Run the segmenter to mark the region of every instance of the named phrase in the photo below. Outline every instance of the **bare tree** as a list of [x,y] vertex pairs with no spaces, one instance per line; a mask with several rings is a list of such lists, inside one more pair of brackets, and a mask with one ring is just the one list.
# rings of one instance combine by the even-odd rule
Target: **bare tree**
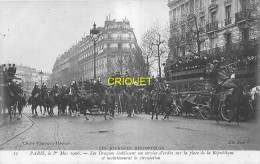
[[158,61],[158,65],[159,77],[161,80],[161,62],[162,58],[165,58],[165,55],[168,51],[167,40],[168,42],[168,34],[166,29],[162,27],[157,23],[155,23],[151,28],[151,29],[146,32],[142,39],[142,48],[144,56],[146,60],[148,66],[150,67],[149,61],[148,63],[149,57],[151,60],[151,58]]

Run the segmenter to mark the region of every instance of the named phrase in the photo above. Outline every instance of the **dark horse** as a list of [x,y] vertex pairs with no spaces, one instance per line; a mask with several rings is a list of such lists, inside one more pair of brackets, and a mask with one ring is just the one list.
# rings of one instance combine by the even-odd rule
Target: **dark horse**
[[105,102],[104,107],[105,113],[104,117],[106,121],[106,116],[109,110],[110,119],[112,119],[114,117],[115,111],[116,95],[113,91],[112,89],[108,89],[105,96],[104,101]]
[[[38,92],[35,96],[31,96],[28,101],[29,103],[30,101],[32,105],[31,110],[32,108],[32,114],[35,116],[38,116],[37,109],[38,105],[40,107],[41,115],[42,113],[42,107],[44,107],[44,100],[43,100],[45,96],[47,97],[47,95],[45,95],[41,93],[39,94]],[[35,111],[35,115],[34,114]]]
[[73,116],[75,113],[76,112],[78,111],[77,102],[78,104],[78,97],[75,90],[73,88],[69,88],[68,101],[69,110],[73,111],[72,112],[71,115]]
[[54,102],[54,105],[57,105],[58,110],[58,114],[60,114],[62,112],[61,107],[61,100],[62,96],[61,98],[61,93],[54,93],[54,89],[52,89],[50,93],[50,98],[51,96]]
[[251,95],[243,93],[245,92],[245,87],[243,83],[244,82],[239,81],[239,84],[235,87],[234,88],[232,95],[227,97],[226,103],[227,107],[228,110],[228,108],[232,110],[233,110],[235,114],[234,114],[228,122],[230,122],[236,119],[238,124],[239,124],[239,115],[243,113],[241,112],[244,110],[248,110],[250,106],[250,96]]
[[12,107],[15,106],[16,106],[17,101],[15,97],[13,91],[12,93],[7,85],[3,85],[5,86],[1,86],[1,87],[3,90],[0,94],[4,96],[2,96],[3,98],[3,106],[4,112],[5,114],[5,109],[8,109],[8,114],[10,117],[10,121],[12,121],[12,114],[11,116],[12,111]]
[[227,122],[230,122],[236,119],[238,124],[239,124],[239,117],[241,114],[243,110],[249,110],[250,106],[250,95],[244,93],[245,89],[243,82],[239,81],[237,85],[233,88],[233,91],[231,95],[227,95],[226,99],[225,101],[221,100],[223,98],[221,98],[223,93],[221,92],[217,94],[216,94],[214,98],[216,102],[215,101],[215,105],[217,101],[219,104],[217,108],[214,108],[216,116],[216,122],[219,123],[219,118],[220,112],[221,112],[223,119],[227,113],[227,110],[232,111],[233,111],[234,115],[230,116],[229,114],[230,120]]
[[19,114],[19,119],[22,115],[22,111],[27,102],[26,103],[26,98],[24,94],[20,93],[17,95],[17,106]]
[[156,115],[156,119],[158,119],[158,114],[159,116],[160,111],[164,111],[165,113],[165,115],[163,119],[169,118],[170,113],[172,112],[172,108],[171,107],[174,101],[173,102],[173,98],[171,94],[169,93],[164,93],[166,92],[158,94],[158,98],[155,104],[154,105],[152,112],[152,118],[151,118],[152,120],[154,116],[154,112]]
[[93,120],[96,118],[93,116],[92,109],[94,106],[98,101],[98,95],[95,93],[89,93],[91,94],[87,94],[86,96],[81,96],[79,99],[79,107],[83,112],[84,115],[87,120],[88,120],[87,113],[86,114],[87,110],[88,110],[92,116]]
[[131,117],[133,109],[134,109],[133,106],[134,108],[135,101],[134,97],[128,94],[128,92],[127,94],[125,90],[122,90],[123,100],[125,104],[125,106],[127,110],[128,117]]

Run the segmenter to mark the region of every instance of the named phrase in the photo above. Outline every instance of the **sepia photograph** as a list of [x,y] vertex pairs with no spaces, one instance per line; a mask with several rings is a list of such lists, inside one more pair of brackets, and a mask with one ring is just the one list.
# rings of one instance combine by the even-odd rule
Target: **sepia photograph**
[[[22,163],[27,158],[50,156],[49,161],[56,155],[89,157],[97,155],[99,160],[114,162],[168,162],[179,156],[188,157],[212,156],[211,160],[224,155],[227,159],[245,153],[241,160],[249,159],[250,163],[258,163],[260,146],[260,80],[260,58],[259,49],[260,27],[260,2],[256,0],[93,0],[65,1],[61,0],[41,1],[0,1],[0,163],[13,163],[2,158],[6,154],[7,159],[18,156]],[[64,158],[65,163],[69,162]]]

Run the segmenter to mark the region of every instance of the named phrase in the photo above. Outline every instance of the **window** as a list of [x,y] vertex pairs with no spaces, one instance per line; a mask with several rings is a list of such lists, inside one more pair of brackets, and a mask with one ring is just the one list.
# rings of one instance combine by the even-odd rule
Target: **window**
[[231,10],[231,5],[227,6],[226,7],[226,19],[229,19],[230,18]]
[[231,5],[227,6],[226,6],[225,10],[226,12],[226,16],[224,17],[226,17],[225,21],[225,25],[227,25],[231,24],[231,16],[230,18],[231,12]]
[[230,45],[232,41],[231,34],[232,33],[227,33],[226,36],[226,45]]
[[240,0],[241,8],[241,10],[245,10],[247,7],[248,0]]
[[204,6],[204,0],[200,0],[200,8],[203,8]]
[[216,20],[216,11],[212,11],[214,12],[211,12],[211,22],[215,22]]
[[181,16],[183,16],[185,12],[184,8],[184,4],[182,5],[181,6]]
[[242,41],[244,41],[244,42],[249,40],[249,28],[244,28],[246,29],[242,29]]
[[190,0],[190,10],[193,11],[194,9],[194,0]]

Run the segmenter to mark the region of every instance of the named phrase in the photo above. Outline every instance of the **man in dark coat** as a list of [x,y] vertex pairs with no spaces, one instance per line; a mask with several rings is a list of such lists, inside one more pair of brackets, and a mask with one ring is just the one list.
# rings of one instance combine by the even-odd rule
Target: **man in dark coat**
[[39,85],[38,83],[35,83],[35,85],[32,91],[31,95],[35,98],[39,96],[41,92],[41,88],[40,90]]

